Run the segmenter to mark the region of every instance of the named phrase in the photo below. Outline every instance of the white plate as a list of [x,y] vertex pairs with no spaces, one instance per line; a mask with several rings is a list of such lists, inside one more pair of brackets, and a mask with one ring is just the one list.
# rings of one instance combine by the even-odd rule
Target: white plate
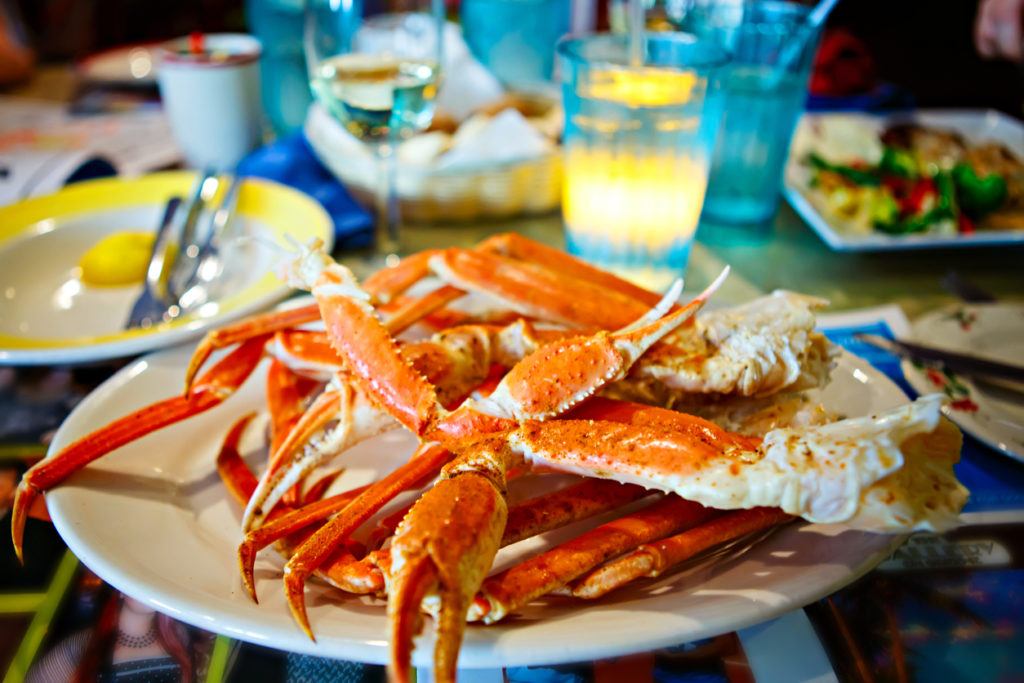
[[965,235],[912,234],[908,235],[889,235],[876,230],[864,235],[827,209],[821,196],[807,188],[811,170],[799,161],[815,146],[813,130],[824,119],[849,121],[851,125],[868,126],[880,131],[889,121],[910,121],[933,127],[957,131],[969,142],[999,141],[1020,157],[1024,157],[1024,126],[1018,121],[994,110],[921,110],[884,117],[861,114],[806,114],[801,118],[794,136],[784,174],[784,194],[791,205],[834,251],[876,251],[946,247],[1024,244],[1024,230],[1007,231],[997,230],[980,231]]
[[52,195],[31,199],[0,209],[0,364],[24,365],[77,363],[131,355],[195,338],[211,327],[268,307],[292,291],[271,272],[280,255],[270,244],[290,249],[286,234],[302,241],[318,236],[330,247],[334,238],[331,220],[317,202],[302,193],[270,181],[249,178],[240,189],[236,228],[255,239],[238,244],[232,252],[245,267],[234,269],[221,297],[178,321],[144,330],[123,330],[133,304],[141,292],[142,286],[92,287],[82,284],[77,264],[85,252],[107,235],[122,231],[154,230],[170,196],[187,194],[195,174],[188,172],[155,173],[135,180],[105,179],[74,184]]
[[[1024,463],[1024,393],[1020,394],[954,374],[925,368],[908,361],[902,361],[902,369],[909,384],[920,394],[945,392],[952,400],[944,409],[945,414],[966,432],[992,447]],[[918,341],[960,352],[976,354],[1024,366],[1024,305],[1013,303],[955,304],[932,312],[914,321],[911,328],[911,336]]]
[[[374,663],[386,662],[388,644],[383,601],[344,595],[314,580],[307,588],[307,604],[317,643],[310,642],[291,619],[280,583],[283,559],[266,550],[255,565],[260,605],[251,602],[241,587],[236,557],[240,514],[223,490],[213,466],[219,443],[235,418],[260,407],[264,397],[260,372],[235,395],[210,412],[129,445],[79,473],[46,497],[56,527],[75,555],[110,584],[173,617],[230,637],[286,650]],[[461,667],[488,668],[580,661],[655,649],[729,631],[772,618],[825,596],[862,575],[888,556],[903,537],[852,531],[834,525],[790,525],[751,547],[741,546],[655,580],[642,581],[591,603],[552,598],[537,602],[495,626],[468,628],[461,654]],[[97,426],[151,401],[179,392],[189,350],[179,347],[140,359],[123,369],[81,403],[59,429],[50,453]],[[903,391],[861,359],[845,355],[824,398],[827,405],[850,416],[905,403]],[[413,444],[408,435],[394,433],[347,452],[340,489],[364,483],[407,457]],[[419,637],[413,663],[429,666],[432,634]],[[248,434],[258,439],[263,431],[253,427]],[[506,551],[523,553],[522,543]],[[525,541],[527,549],[539,541]]]

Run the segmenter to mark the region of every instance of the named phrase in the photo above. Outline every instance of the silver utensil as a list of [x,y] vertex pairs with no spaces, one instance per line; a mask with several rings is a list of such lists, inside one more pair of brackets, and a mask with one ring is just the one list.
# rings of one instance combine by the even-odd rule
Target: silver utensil
[[[184,203],[180,198],[173,198],[169,201],[158,230],[146,275],[143,291],[133,306],[126,324],[126,329],[141,327],[147,328],[153,325],[171,321],[181,313],[178,303],[181,282],[191,276],[195,266],[188,263],[186,259],[189,246],[195,239],[196,225],[206,206],[216,190],[216,174],[209,168],[196,178]],[[191,266],[193,270],[182,276],[182,269]]]
[[167,204],[156,235],[143,286],[143,291],[133,305],[125,328],[148,327],[163,321],[163,317],[170,305],[168,287],[174,250],[177,246],[177,238],[172,229],[175,217],[182,202],[181,197],[172,197]]
[[853,336],[859,340],[877,347],[899,356],[916,360],[940,364],[948,370],[966,375],[983,377],[986,381],[1018,391],[1024,388],[1024,366],[993,360],[916,343],[892,340],[876,335],[858,333]]
[[215,285],[224,273],[225,264],[221,253],[226,239],[229,235],[236,211],[241,184],[241,178],[231,175],[224,180],[218,180],[218,184],[225,182],[229,183],[220,204],[213,212],[204,235],[186,248],[186,254],[193,259],[194,267],[182,286],[178,298],[179,315],[185,314],[213,298]]

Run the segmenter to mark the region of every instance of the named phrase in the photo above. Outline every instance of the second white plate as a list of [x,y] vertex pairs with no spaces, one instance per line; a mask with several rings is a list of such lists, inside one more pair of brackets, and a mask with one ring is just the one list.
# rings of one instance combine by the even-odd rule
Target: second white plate
[[[948,372],[929,368],[904,360],[901,367],[909,384],[920,394],[945,392],[951,401],[944,407],[945,414],[965,431],[995,449],[1024,463],[1024,394]],[[961,353],[976,354],[1019,365],[1024,366],[1024,305],[1014,303],[958,304],[934,311],[912,322],[911,336],[922,343],[942,346]]]

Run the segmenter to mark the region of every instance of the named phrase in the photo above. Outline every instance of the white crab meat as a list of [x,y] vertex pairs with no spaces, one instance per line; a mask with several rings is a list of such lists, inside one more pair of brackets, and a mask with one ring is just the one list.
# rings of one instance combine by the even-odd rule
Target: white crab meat
[[630,379],[641,382],[659,382],[669,389],[688,392],[734,394],[745,396],[762,396],[783,391],[792,392],[822,386],[827,383],[836,350],[821,333],[815,331],[816,319],[815,312],[828,304],[824,299],[781,290],[739,306],[699,313],[694,325],[680,330],[658,347],[651,349],[631,372]]

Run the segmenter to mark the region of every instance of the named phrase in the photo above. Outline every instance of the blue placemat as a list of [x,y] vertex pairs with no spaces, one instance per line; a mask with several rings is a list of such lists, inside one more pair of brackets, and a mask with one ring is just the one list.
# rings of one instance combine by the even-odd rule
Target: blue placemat
[[355,201],[340,182],[319,162],[301,131],[284,137],[253,152],[239,163],[237,171],[240,175],[252,176],[270,179],[295,188],[311,196],[323,206],[334,222],[335,250],[343,250],[368,246],[371,242],[373,217]]
[[[1024,511],[1024,465],[990,448],[969,435],[965,434],[960,463],[954,468],[958,478],[970,492],[970,498],[964,513],[1016,510]],[[822,330],[832,342],[865,359],[899,385],[909,397],[917,395],[903,377],[899,357],[857,340],[852,336],[856,333],[870,333],[890,339],[895,338],[889,326],[883,321],[848,327],[827,328]]]

